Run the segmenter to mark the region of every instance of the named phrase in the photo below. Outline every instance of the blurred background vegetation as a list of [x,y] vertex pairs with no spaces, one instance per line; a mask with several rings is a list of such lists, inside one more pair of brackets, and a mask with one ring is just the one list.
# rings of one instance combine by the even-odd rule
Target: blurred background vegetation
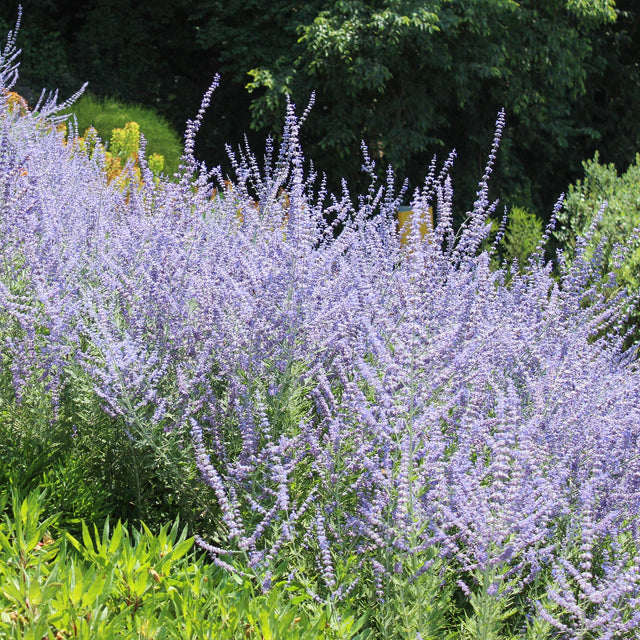
[[[558,195],[583,176],[583,162],[598,153],[600,162],[624,174],[640,148],[640,6],[637,0],[348,0],[275,0],[269,3],[248,0],[23,0],[23,23],[19,39],[22,61],[18,91],[33,104],[43,87],[60,89],[66,97],[88,79],[93,96],[150,107],[181,133],[216,71],[223,78],[199,136],[196,153],[210,165],[226,164],[225,144],[238,145],[247,133],[258,154],[266,134],[279,135],[287,92],[301,109],[315,90],[317,102],[303,130],[307,153],[336,189],[342,176],[358,189],[361,178],[360,139],[367,143],[382,173],[389,162],[416,187],[434,153],[443,158],[453,147],[459,152],[454,174],[460,212],[470,204],[485,162],[498,109],[506,107],[507,125],[492,183],[493,195],[511,207],[522,207],[545,221]],[[16,22],[19,0],[5,0],[0,7],[0,30],[6,32]]]
[[[89,127],[93,127],[102,141],[109,141],[111,151],[113,152],[113,134],[134,123],[139,126],[134,153],[138,150],[140,132],[142,132],[146,141],[146,157],[157,154],[163,157],[163,172],[170,176],[178,171],[183,146],[180,136],[174,127],[153,109],[130,103],[125,104],[110,98],[98,98],[89,92],[85,92],[73,105],[63,112],[75,114],[79,134],[83,135]],[[132,154],[128,152],[123,154],[125,158]]]

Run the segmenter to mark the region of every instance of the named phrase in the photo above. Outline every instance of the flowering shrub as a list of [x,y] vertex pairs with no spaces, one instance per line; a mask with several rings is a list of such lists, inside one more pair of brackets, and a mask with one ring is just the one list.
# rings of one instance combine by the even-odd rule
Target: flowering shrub
[[162,155],[165,161],[165,172],[169,175],[173,175],[178,169],[179,159],[182,154],[183,143],[180,135],[158,114],[153,109],[145,108],[140,105],[120,102],[111,98],[100,99],[86,91],[82,96],[61,114],[73,114],[78,124],[78,129],[81,133],[90,127],[95,128],[100,138],[105,141],[112,141],[114,131],[125,129],[128,123],[133,122],[137,123],[144,135],[146,142],[146,153],[148,157],[155,154]]
[[[390,172],[384,185],[376,182],[373,161],[365,154],[364,170],[372,176],[369,191],[354,200],[347,190],[333,196],[305,163],[299,141],[300,121],[290,104],[280,147],[268,141],[263,165],[247,150],[229,154],[236,174],[227,185],[219,169],[209,170],[193,156],[194,140],[216,84],[212,84],[187,131],[179,181],[154,180],[140,150],[141,187],[125,193],[106,180],[104,153],[83,154],[81,144],[62,145],[53,98],[33,113],[20,113],[0,97],[0,272],[1,354],[18,398],[34,380],[45,384],[54,409],[74,375],[88,376],[107,413],[118,421],[132,442],[145,442],[161,453],[164,438],[192,453],[201,477],[215,496],[216,525],[196,538],[218,565],[257,573],[269,588],[271,571],[288,560],[291,582],[305,584],[314,597],[334,603],[352,597],[372,604],[380,637],[440,637],[456,623],[446,611],[456,597],[467,603],[460,633],[465,637],[628,638],[640,628],[637,513],[640,507],[640,379],[635,361],[622,349],[625,296],[602,291],[597,265],[585,255],[588,240],[578,240],[575,258],[556,281],[542,255],[552,224],[522,273],[491,269],[490,218],[497,206],[488,197],[488,183],[505,117],[500,113],[488,166],[463,227],[452,226],[451,156],[438,171],[435,160],[412,200],[415,224],[405,245],[398,238],[395,215],[403,195]],[[10,89],[15,72],[11,35],[0,69],[0,88]],[[434,208],[437,223],[422,240],[419,223]]]

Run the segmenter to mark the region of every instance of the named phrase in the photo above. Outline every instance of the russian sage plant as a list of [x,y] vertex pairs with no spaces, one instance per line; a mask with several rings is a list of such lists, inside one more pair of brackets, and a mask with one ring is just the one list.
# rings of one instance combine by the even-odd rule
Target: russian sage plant
[[[119,421],[132,443],[146,443],[173,482],[165,444],[192,453],[202,481],[210,488],[216,524],[196,539],[220,566],[258,574],[268,589],[272,570],[290,561],[290,581],[306,584],[315,597],[332,603],[355,596],[369,598],[381,637],[441,637],[459,624],[449,614],[454,597],[468,602],[460,633],[477,638],[547,633],[548,637],[628,638],[640,628],[638,554],[640,382],[636,361],[622,347],[627,300],[622,292],[608,294],[600,283],[597,256],[586,255],[587,238],[579,241],[570,267],[559,260],[557,279],[543,254],[553,223],[522,270],[490,267],[497,247],[487,242],[496,205],[489,197],[489,180],[505,118],[500,113],[486,171],[462,228],[453,228],[451,168],[454,154],[439,169],[434,159],[423,184],[412,194],[413,226],[405,245],[400,243],[395,216],[404,194],[391,173],[379,184],[366,151],[363,162],[372,184],[363,196],[327,193],[323,181],[305,161],[300,144],[301,119],[289,104],[281,144],[268,140],[262,162],[247,149],[229,150],[234,176],[208,169],[194,157],[194,141],[217,80],[206,94],[197,117],[187,125],[181,170],[173,180],[154,178],[140,149],[141,178],[124,190],[107,182],[104,156],[62,139],[54,96],[33,112],[18,112],[0,96],[0,297],[2,366],[10,370],[17,398],[34,379],[46,383],[54,407],[74,370],[89,377],[105,411]],[[15,81],[12,37],[0,65],[3,92]],[[437,216],[423,239],[419,224],[430,219],[431,206]]]

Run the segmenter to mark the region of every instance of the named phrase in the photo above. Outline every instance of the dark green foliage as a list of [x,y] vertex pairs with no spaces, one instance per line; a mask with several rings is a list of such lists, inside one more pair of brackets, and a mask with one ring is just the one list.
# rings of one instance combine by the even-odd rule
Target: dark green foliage
[[[585,92],[588,75],[593,65],[591,40],[614,16],[610,3],[545,1],[516,3],[509,0],[471,0],[451,2],[381,1],[373,2],[335,2],[329,9],[323,2],[285,16],[273,8],[269,26],[258,30],[266,43],[275,42],[271,59],[264,63],[264,48],[244,53],[256,23],[247,22],[231,25],[231,11],[220,2],[210,2],[210,23],[201,32],[215,44],[224,42],[229,57],[241,58],[252,79],[248,86],[255,96],[252,102],[253,126],[276,128],[283,114],[284,94],[291,93],[295,102],[304,103],[315,89],[318,103],[309,120],[308,129],[323,167],[339,163],[342,175],[353,178],[360,168],[359,141],[363,138],[383,165],[389,162],[416,180],[433,152],[458,148],[464,175],[478,175],[497,110],[505,106],[509,123],[501,160],[510,168],[496,175],[501,187],[517,185],[521,195],[531,194],[533,201],[520,203],[532,207],[557,197],[568,174],[565,159],[573,146],[587,142],[597,134],[572,116],[572,108]],[[555,184],[556,192],[542,195],[541,190]],[[522,181],[524,172],[537,176],[532,182]],[[297,37],[284,44],[294,26]],[[475,188],[471,180],[465,186],[467,191]]]
[[128,437],[121,421],[106,414],[98,397],[94,394],[91,382],[82,374],[70,377],[62,389],[57,412],[52,409],[51,398],[43,384],[34,381],[30,393],[18,401],[14,396],[10,378],[5,369],[0,391],[0,478],[6,482],[10,479],[17,488],[26,491],[41,485],[47,488],[47,511],[59,513],[59,525],[76,532],[81,519],[101,524],[107,516],[138,522],[142,519],[153,527],[178,516],[192,528],[198,523],[210,523],[214,515],[205,507],[212,502],[206,488],[199,482],[189,446],[183,441],[181,433],[164,434],[160,429],[134,442]]
[[578,104],[576,112],[587,126],[597,133],[591,149],[576,149],[583,157],[591,157],[598,149],[603,163],[614,163],[619,171],[623,171],[634,159],[640,148],[640,135],[637,115],[640,97],[640,6],[635,0],[616,0],[617,20],[596,32],[592,41],[592,63],[588,69],[589,74],[586,84],[586,92]]
[[[36,0],[25,4],[19,39],[19,46],[21,50],[21,65],[20,80],[16,90],[32,103],[37,100],[43,87],[51,90],[74,91],[79,88],[72,76],[72,64],[70,64],[68,42],[63,31],[63,24],[54,19],[58,9],[55,0]],[[10,0],[0,12],[0,33],[4,34],[14,27],[19,5],[25,3],[14,2]]]
[[[433,153],[443,154],[456,147],[460,159],[455,170],[461,202],[473,193],[498,110],[505,106],[508,123],[493,183],[495,192],[510,206],[522,206],[545,217],[560,193],[579,176],[581,160],[600,149],[603,160],[624,169],[640,147],[640,121],[628,115],[640,110],[639,11],[636,0],[527,0],[517,3],[511,0],[392,0],[327,2],[284,0],[268,3],[213,0],[152,1],[104,0],[85,4],[69,0],[34,0],[26,6],[19,43],[24,49],[21,76],[27,99],[38,94],[43,84],[70,92],[89,79],[93,93],[150,106],[165,115],[177,131],[183,128],[216,71],[222,72],[222,83],[199,136],[197,154],[211,164],[226,164],[225,143],[238,144],[250,125],[264,131],[280,131],[285,92],[302,106],[316,90],[317,103],[305,127],[306,145],[317,167],[326,172],[334,188],[341,177],[360,176],[359,140],[365,139],[381,170],[388,161],[415,182],[422,175]],[[11,0],[0,11],[2,26],[9,29],[16,19],[18,1]]]

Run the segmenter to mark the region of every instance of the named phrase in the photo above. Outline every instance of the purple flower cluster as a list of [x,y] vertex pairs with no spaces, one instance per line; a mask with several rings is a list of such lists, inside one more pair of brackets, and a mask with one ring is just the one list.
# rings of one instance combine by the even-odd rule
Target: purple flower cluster
[[[79,370],[89,376],[107,412],[122,418],[133,440],[164,432],[185,432],[202,478],[214,491],[227,544],[200,542],[224,563],[224,550],[245,552],[253,566],[267,569],[282,549],[309,549],[328,592],[347,592],[358,577],[339,574],[339,558],[353,553],[381,591],[386,572],[402,575],[405,562],[435,549],[464,577],[491,570],[499,594],[522,590],[546,570],[551,572],[549,591],[538,603],[538,614],[568,638],[598,627],[629,634],[640,628],[638,514],[640,507],[640,375],[634,358],[621,350],[626,297],[605,299],[595,279],[599,270],[580,253],[558,279],[539,250],[523,273],[492,268],[488,218],[497,207],[488,198],[488,181],[505,115],[500,113],[494,147],[474,205],[461,229],[453,229],[451,157],[439,172],[433,162],[423,185],[411,197],[415,223],[406,246],[400,243],[394,218],[404,192],[395,188],[393,174],[354,202],[347,190],[332,196],[312,170],[307,172],[299,141],[299,122],[290,104],[280,146],[268,140],[261,164],[248,150],[230,154],[236,174],[232,180],[195,162],[192,144],[213,87],[195,121],[189,123],[181,179],[150,180],[142,157],[143,183],[124,191],[107,183],[100,154],[91,156],[57,130],[55,96],[36,113],[18,113],[0,95],[0,349],[3,367],[10,367],[17,397],[34,378],[48,383],[54,404],[66,377]],[[12,40],[0,59],[0,89],[8,90],[15,75]],[[435,209],[437,224],[422,238],[419,219],[430,220],[429,207]],[[365,169],[373,175],[371,159],[365,155]]]

